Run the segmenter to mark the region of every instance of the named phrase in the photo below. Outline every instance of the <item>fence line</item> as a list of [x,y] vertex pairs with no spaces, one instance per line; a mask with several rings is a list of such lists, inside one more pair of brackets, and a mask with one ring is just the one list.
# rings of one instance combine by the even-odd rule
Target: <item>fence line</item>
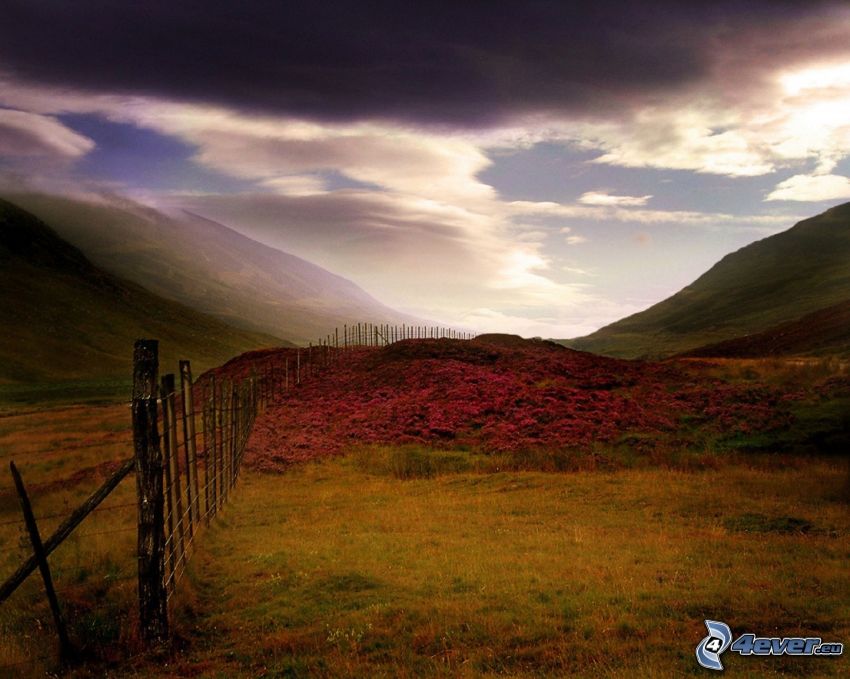
[[[98,535],[136,530],[137,536],[139,619],[140,637],[148,644],[164,643],[169,637],[168,607],[191,557],[196,539],[230,499],[236,487],[254,422],[270,403],[288,396],[303,383],[339,365],[343,357],[356,350],[388,346],[401,341],[419,339],[471,339],[473,334],[435,326],[358,323],[339,328],[306,347],[289,349],[280,366],[260,355],[252,360],[249,374],[226,376],[227,364],[194,380],[189,360],[179,361],[179,390],[173,373],[159,374],[158,340],[136,340],[133,357],[132,428],[133,457],[124,461],[117,470],[58,526],[42,543],[22,479],[11,463],[25,519],[0,524],[26,523],[32,540],[33,553],[0,587],[0,603],[6,600],[37,567],[41,570],[56,622],[64,660],[72,656],[46,559],[93,512],[136,505],[138,513],[137,526],[79,534]],[[98,507],[134,469],[137,502]],[[70,445],[70,449],[122,443],[110,439],[96,444]],[[62,517],[51,513],[38,518],[42,520]],[[50,454],[63,451],[52,449],[42,452]],[[31,484],[31,489],[45,484]]]

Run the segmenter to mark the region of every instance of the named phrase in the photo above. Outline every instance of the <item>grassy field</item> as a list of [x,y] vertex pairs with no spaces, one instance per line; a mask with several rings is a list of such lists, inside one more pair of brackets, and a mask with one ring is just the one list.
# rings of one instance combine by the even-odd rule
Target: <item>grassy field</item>
[[[0,580],[5,580],[31,552],[8,465],[14,459],[28,488],[43,539],[50,534],[69,513],[113,472],[116,463],[132,456],[129,409],[127,405],[26,408],[0,416]],[[83,524],[48,559],[71,635],[84,657],[101,661],[123,656],[134,645],[135,628],[133,603],[135,594],[136,542],[135,486],[132,473]],[[40,578],[36,572],[0,607],[0,676],[43,676],[56,665],[56,636]]]
[[[649,470],[557,474],[536,472],[456,473],[456,459],[430,466],[431,478],[414,478],[405,452],[372,449],[346,458],[299,467],[282,476],[247,474],[234,504],[203,540],[192,565],[192,590],[182,595],[177,616],[182,634],[191,639],[174,672],[207,676],[635,676],[654,677],[699,675],[693,649],[705,634],[704,618],[726,620],[735,630],[769,635],[811,634],[845,642],[850,636],[847,505],[840,500],[847,470],[824,462],[738,465],[701,473]],[[848,671],[848,659],[742,659],[724,655],[733,676],[842,676]]]
[[[267,475],[245,470],[232,502],[201,536],[173,606],[174,653],[166,656],[144,654],[137,641],[134,483],[131,477],[49,558],[72,637],[86,661],[72,676],[326,677],[513,676],[660,677],[705,675],[693,657],[707,618],[723,620],[735,631],[769,636],[810,635],[847,644],[850,638],[850,538],[846,456],[756,453],[747,446],[640,457],[625,445],[533,455],[498,455],[414,447],[370,447]],[[0,414],[0,579],[4,579],[29,553],[7,464],[14,458],[31,490],[43,535],[47,534],[131,452],[127,404],[26,408]],[[0,676],[37,677],[56,670],[55,632],[37,573],[0,608]],[[728,653],[722,658],[732,676],[847,676],[849,658],[744,658]],[[791,366],[751,361],[718,363],[711,369],[735,381],[771,378],[791,388],[843,369],[819,363]],[[794,431],[808,435],[834,426],[847,412],[846,398],[804,406]]]

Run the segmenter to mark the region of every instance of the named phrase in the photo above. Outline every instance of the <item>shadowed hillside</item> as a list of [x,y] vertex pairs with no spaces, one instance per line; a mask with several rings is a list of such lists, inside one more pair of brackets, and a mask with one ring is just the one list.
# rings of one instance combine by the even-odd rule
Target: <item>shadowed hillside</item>
[[801,222],[789,230],[751,244],[725,257],[696,281],[671,297],[646,310],[611,324],[590,335],[567,343],[574,348],[620,357],[655,357],[684,352],[706,345],[761,332],[850,298],[850,202]]
[[850,299],[841,303],[814,312],[796,320],[785,323],[760,333],[737,338],[697,348],[683,354],[692,357],[754,358],[762,357],[824,355],[850,356]]
[[133,341],[140,337],[160,338],[163,365],[175,366],[178,358],[191,358],[196,371],[222,362],[234,355],[251,348],[280,345],[282,341],[271,336],[234,328],[217,319],[161,298],[134,284],[122,280],[93,265],[78,249],[64,241],[46,224],[31,214],[0,199],[0,289],[3,331],[0,341],[0,383],[36,384],[41,382],[115,380],[126,382],[131,378]]

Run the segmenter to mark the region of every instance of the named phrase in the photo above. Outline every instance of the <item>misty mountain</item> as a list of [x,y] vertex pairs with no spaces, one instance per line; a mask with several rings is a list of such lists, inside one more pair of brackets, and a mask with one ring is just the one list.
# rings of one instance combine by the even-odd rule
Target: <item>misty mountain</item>
[[[726,256],[693,283],[674,295],[650,308],[609,325],[587,336],[565,342],[574,348],[619,357],[658,357],[689,351],[695,348],[762,332],[850,299],[850,202],[800,222],[788,230],[753,243]],[[819,344],[817,337],[811,337],[813,347]]]
[[86,201],[54,196],[29,194],[14,196],[15,201],[52,225],[61,236],[80,249],[98,266],[140,285],[160,296],[191,306],[235,326],[280,337],[303,344],[327,335],[335,327],[360,321],[402,323],[416,322],[413,318],[386,307],[352,282],[300,258],[255,241],[221,224],[187,212],[169,214],[120,198],[97,201]]
[[189,358],[197,374],[247,350],[285,344],[275,337],[232,327],[217,319],[172,301],[163,299],[133,283],[122,280],[92,264],[80,250],[60,238],[50,226],[30,213],[0,199],[0,320],[4,328],[0,345],[0,384],[33,383],[66,380],[79,381],[116,380],[123,383],[131,381],[133,341],[145,337],[160,339],[162,372],[176,371],[178,359]]

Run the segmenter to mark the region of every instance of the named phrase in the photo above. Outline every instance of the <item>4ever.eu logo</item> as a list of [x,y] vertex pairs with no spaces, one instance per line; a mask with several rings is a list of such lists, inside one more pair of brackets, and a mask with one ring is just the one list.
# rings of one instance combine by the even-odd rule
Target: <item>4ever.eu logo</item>
[[722,621],[704,620],[709,634],[697,645],[696,656],[699,663],[702,667],[714,670],[724,670],[719,657],[727,650],[744,655],[766,656],[770,655],[809,656],[840,656],[843,652],[843,643],[823,642],[820,637],[758,637],[750,633],[743,634],[733,641],[731,629]]

